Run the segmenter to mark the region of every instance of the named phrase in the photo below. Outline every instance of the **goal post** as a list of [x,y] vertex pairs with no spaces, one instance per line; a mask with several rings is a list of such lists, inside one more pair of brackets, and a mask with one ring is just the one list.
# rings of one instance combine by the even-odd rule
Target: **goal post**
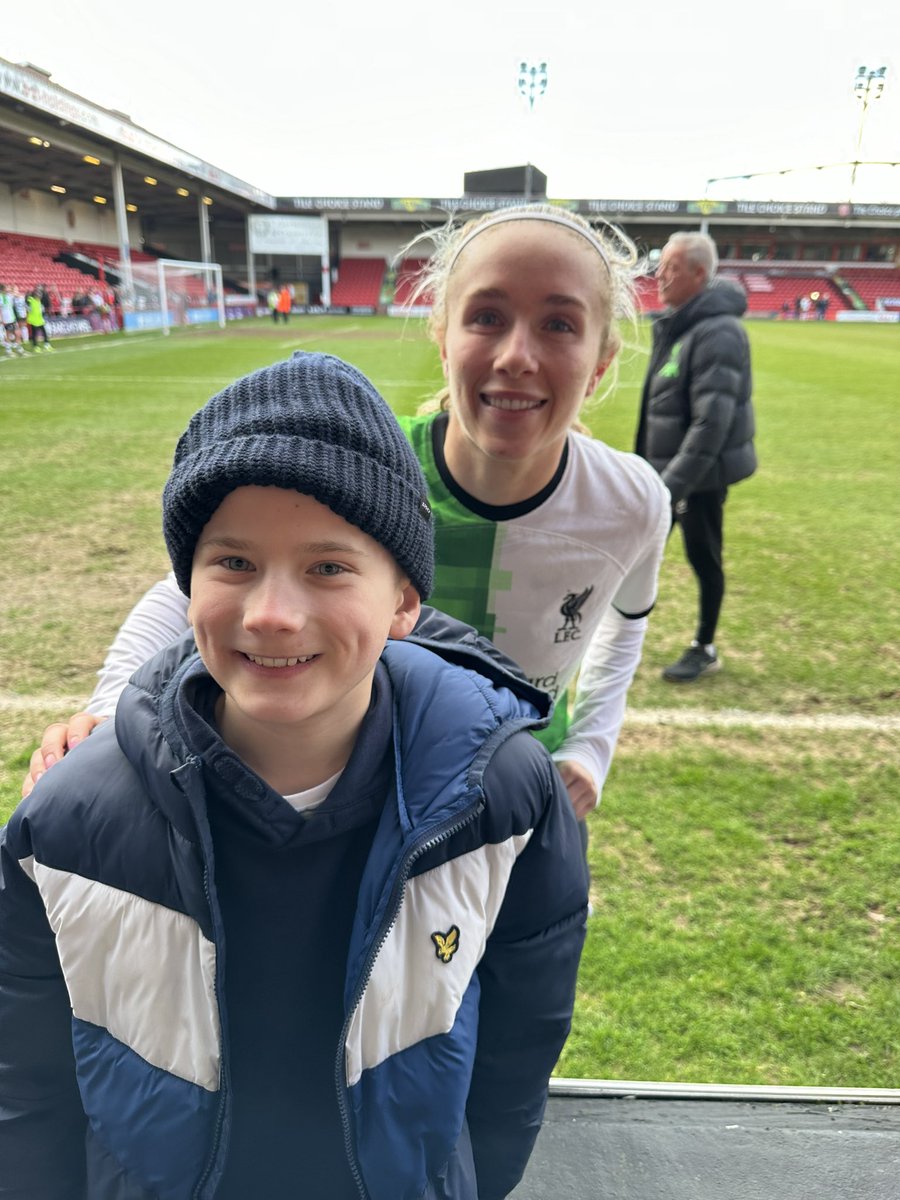
[[128,332],[160,330],[169,335],[172,325],[183,326],[217,323],[223,329],[227,323],[222,268],[219,263],[164,259],[131,262],[131,291],[122,295],[123,328]]
[[156,263],[163,333],[168,335],[172,324],[187,325],[217,321],[220,328],[225,328],[226,323],[222,269],[220,264],[166,259],[159,259]]

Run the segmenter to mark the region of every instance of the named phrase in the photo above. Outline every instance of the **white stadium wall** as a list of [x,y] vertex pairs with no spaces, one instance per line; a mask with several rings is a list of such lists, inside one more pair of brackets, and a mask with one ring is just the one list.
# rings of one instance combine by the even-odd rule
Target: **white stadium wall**
[[[14,192],[6,185],[0,185],[0,228],[6,232],[45,237],[61,238],[71,242],[82,241],[118,246],[115,214],[111,205],[102,206],[75,201],[61,200],[54,196],[35,189]],[[141,229],[136,217],[129,220],[129,238],[133,247],[140,247]]]
[[378,258],[387,260],[389,264],[400,248],[418,232],[420,227],[415,224],[376,223],[368,224],[346,223],[341,229],[340,244],[342,256],[354,258]]

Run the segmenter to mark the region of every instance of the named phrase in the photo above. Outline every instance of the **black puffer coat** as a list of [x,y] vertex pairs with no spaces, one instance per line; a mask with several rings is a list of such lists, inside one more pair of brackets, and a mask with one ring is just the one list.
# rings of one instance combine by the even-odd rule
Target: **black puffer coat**
[[755,428],[751,397],[750,351],[747,336],[740,319],[747,307],[746,297],[740,286],[727,279],[715,279],[700,293],[681,307],[659,318],[654,325],[651,357],[643,389],[636,452],[654,466],[670,490],[674,503],[695,492],[721,489],[753,474],[757,464],[753,441]]

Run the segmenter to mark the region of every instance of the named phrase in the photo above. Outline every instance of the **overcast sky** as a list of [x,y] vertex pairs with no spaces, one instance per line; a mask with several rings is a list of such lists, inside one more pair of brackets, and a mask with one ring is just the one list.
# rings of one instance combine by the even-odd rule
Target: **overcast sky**
[[[42,0],[38,6],[7,3],[0,23],[0,56],[51,70],[55,82],[107,108],[121,109],[148,131],[275,195],[452,197],[461,194],[464,171],[514,165],[530,160],[547,175],[552,198],[695,198],[707,191],[707,180],[787,169],[788,175],[708,184],[708,195],[719,198],[847,200],[863,106],[852,95],[857,66],[889,68],[883,97],[868,107],[860,160],[900,160],[900,2],[898,0],[732,0],[713,6],[672,4],[672,0],[443,0],[439,3],[205,4],[196,0],[154,0],[151,4]],[[860,167],[853,198],[864,201],[900,202],[900,167]],[[524,60],[548,65],[548,86],[531,111],[517,89],[517,67]]]

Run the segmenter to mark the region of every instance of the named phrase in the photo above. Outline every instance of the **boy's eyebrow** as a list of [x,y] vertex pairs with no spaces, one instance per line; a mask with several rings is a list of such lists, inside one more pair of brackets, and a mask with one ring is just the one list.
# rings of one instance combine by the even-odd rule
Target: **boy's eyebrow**
[[303,543],[300,548],[307,552],[315,554],[325,554],[332,553],[351,554],[365,556],[369,552],[363,547],[332,541]]
[[[369,553],[365,548],[335,541],[321,541],[317,542],[300,543],[295,548],[304,552],[314,554],[331,554],[335,553],[365,556]],[[236,551],[243,551],[252,547],[253,543],[249,540],[222,535],[199,538],[198,544],[207,547],[225,549]]]

